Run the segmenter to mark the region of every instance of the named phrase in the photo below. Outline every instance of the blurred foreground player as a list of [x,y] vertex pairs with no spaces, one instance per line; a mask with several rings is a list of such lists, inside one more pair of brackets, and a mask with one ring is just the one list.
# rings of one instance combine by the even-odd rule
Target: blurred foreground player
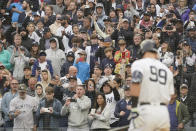
[[132,107],[132,112],[130,116],[131,120],[129,131],[169,131],[170,127],[170,123],[168,111],[167,106],[169,102],[171,97],[174,93],[173,76],[172,72],[163,64],[159,61],[157,59],[157,52],[155,46],[155,42],[151,40],[144,40],[141,44],[141,53],[142,59],[135,61],[132,66],[131,70],[132,74],[131,95],[133,97],[134,101]]

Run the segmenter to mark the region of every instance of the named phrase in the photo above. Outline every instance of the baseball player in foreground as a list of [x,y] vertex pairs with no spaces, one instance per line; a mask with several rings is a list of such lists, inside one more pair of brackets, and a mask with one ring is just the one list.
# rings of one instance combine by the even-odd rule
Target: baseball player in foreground
[[141,44],[141,53],[142,59],[138,60],[134,62],[131,68],[132,75],[131,94],[135,102],[133,104],[131,116],[131,121],[129,129],[129,131],[169,131],[170,127],[170,123],[168,110],[167,106],[170,100],[170,96],[174,94],[173,75],[171,71],[163,64],[159,61],[157,59],[157,51],[155,47],[155,42],[152,40],[144,40]]

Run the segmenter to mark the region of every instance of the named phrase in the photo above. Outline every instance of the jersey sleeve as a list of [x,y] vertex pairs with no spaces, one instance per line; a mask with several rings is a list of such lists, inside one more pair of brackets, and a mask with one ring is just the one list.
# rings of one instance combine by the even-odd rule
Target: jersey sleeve
[[144,75],[142,66],[139,62],[135,61],[137,62],[134,62],[131,68],[132,80],[133,83],[141,83],[142,81],[143,75],[143,73]]

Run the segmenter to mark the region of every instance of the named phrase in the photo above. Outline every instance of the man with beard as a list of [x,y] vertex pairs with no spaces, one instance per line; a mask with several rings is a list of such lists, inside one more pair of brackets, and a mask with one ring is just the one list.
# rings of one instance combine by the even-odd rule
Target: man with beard
[[54,10],[55,14],[62,14],[62,13],[64,9],[65,8],[63,4],[63,0],[56,0],[56,5],[51,5],[53,8],[53,12]]
[[24,12],[22,12],[19,16],[18,23],[23,24],[23,28],[24,27],[28,26],[26,24],[28,23],[24,22],[28,20],[26,18],[28,17],[29,20],[32,15],[32,11],[30,7],[31,7],[30,2],[30,0],[23,0],[22,5],[22,9],[23,7]]
[[188,35],[187,40],[190,45],[193,52],[196,53],[196,27],[192,27],[188,29]]
[[151,25],[153,24],[151,20],[150,21],[151,14],[148,12],[147,12],[143,14],[143,18],[140,23],[140,26],[145,27],[147,29],[153,26]]
[[14,131],[19,131],[24,130],[29,131],[33,129],[34,125],[33,112],[35,112],[37,107],[36,104],[35,99],[32,97],[26,94],[27,90],[27,87],[23,84],[21,84],[18,89],[19,94],[20,95],[11,100],[10,104],[10,108],[9,113],[10,118],[14,119]]
[[32,47],[33,40],[28,37],[28,33],[26,29],[22,27],[23,28],[19,29],[19,33],[22,37],[22,41],[21,45],[25,47],[28,51],[30,51]]

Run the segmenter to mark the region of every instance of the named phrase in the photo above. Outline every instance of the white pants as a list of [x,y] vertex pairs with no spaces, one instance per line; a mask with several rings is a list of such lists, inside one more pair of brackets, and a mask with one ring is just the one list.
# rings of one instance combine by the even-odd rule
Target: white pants
[[134,125],[134,120],[131,120],[130,124],[129,131],[169,131],[170,127],[170,122],[168,110],[167,106],[153,105],[143,105],[139,107],[138,106],[139,115],[144,121],[143,125],[141,127],[135,128]]

